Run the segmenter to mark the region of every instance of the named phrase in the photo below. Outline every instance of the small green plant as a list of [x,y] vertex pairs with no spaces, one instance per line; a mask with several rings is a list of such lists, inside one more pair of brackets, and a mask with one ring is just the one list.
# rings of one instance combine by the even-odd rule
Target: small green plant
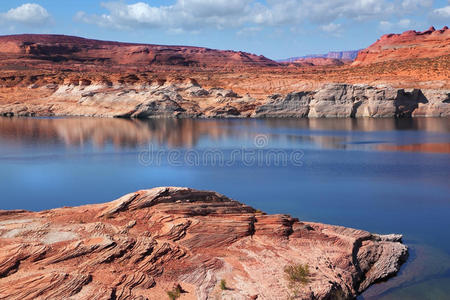
[[168,291],[167,294],[170,300],[175,300],[179,298],[180,296],[181,295],[175,292],[177,291]]
[[220,288],[223,292],[223,290],[227,290],[228,289],[226,283],[226,282],[223,278],[220,282]]
[[284,271],[286,275],[286,279],[287,279],[289,283],[296,283],[305,284],[309,282],[309,266],[307,265],[298,264],[296,265],[289,265],[285,266]]
[[289,297],[291,299],[298,297],[301,286],[308,283],[310,274],[308,265],[297,264],[295,265],[287,265],[284,267],[285,277],[288,282],[288,286],[290,290]]
[[176,285],[172,290],[167,292],[167,294],[170,300],[174,300],[178,299],[183,291],[180,285]]

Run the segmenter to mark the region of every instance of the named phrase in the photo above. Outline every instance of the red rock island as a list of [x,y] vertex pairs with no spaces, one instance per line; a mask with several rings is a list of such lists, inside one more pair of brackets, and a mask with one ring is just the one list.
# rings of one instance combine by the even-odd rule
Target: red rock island
[[302,266],[307,269],[304,282],[295,288],[302,299],[351,299],[375,282],[385,279],[395,274],[407,255],[407,247],[402,244],[400,235],[379,235],[360,230],[301,221],[286,215],[268,215],[214,192],[172,187],[161,187],[129,194],[109,203],[55,209],[39,212],[17,211],[0,211],[0,299],[168,299],[168,292],[178,292],[182,299],[213,299],[220,296],[230,299],[285,299],[293,290],[284,270],[286,266]]

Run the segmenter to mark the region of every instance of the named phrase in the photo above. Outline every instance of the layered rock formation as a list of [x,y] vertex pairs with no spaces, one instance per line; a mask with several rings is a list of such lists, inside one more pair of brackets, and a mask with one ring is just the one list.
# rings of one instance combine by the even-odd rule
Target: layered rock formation
[[348,51],[333,51],[329,52],[326,54],[314,54],[298,57],[293,57],[285,59],[278,60],[278,62],[294,62],[302,59],[317,58],[323,58],[336,59],[344,61],[352,61],[356,58],[359,51],[360,50],[352,50]]
[[379,86],[375,87],[364,85],[328,84],[321,89],[311,92],[303,92],[291,93],[284,96],[278,95],[273,95],[267,103],[258,107],[253,115],[255,117],[413,117],[425,116],[430,117],[446,117],[450,116],[450,91],[430,90],[420,90],[416,89],[410,90],[398,89],[387,86]]
[[[360,53],[355,65],[343,64],[339,57],[347,54],[331,55],[326,58],[308,58],[296,63],[284,64],[274,62],[264,57],[241,52],[214,50],[196,47],[147,45],[90,40],[76,37],[53,35],[21,35],[0,37],[0,114],[19,116],[117,116],[137,118],[160,117],[251,117],[278,116],[339,117],[448,116],[448,92],[450,88],[450,72],[449,29],[445,29],[385,36],[378,42]],[[291,99],[295,93],[305,93],[301,101]],[[292,111],[287,111],[293,103]]]
[[120,68],[137,66],[144,67],[150,67],[154,65],[211,67],[236,66],[276,66],[277,63],[265,57],[239,51],[224,51],[198,47],[180,46],[172,46],[141,44],[124,43],[94,40],[71,36],[57,35],[27,35],[0,36],[0,57],[2,65],[15,63],[19,60],[22,67],[30,68],[51,65],[51,69],[84,68],[104,68],[110,70]]
[[314,58],[300,58],[292,62],[293,64],[303,66],[340,66],[349,61],[341,60],[343,59],[329,58],[316,57]]
[[448,56],[450,53],[450,31],[446,25],[441,30],[437,30],[433,27],[432,27],[425,31],[419,32],[412,30],[407,31],[400,34],[390,34],[384,35],[372,45],[365,49],[360,51],[353,65],[370,64],[388,61],[396,61],[414,58],[428,58],[442,56]]
[[[359,230],[321,224],[304,222],[286,215],[267,215],[217,193],[181,188],[166,187],[136,192],[109,203],[70,208],[63,208],[40,212],[14,211],[0,211],[0,299],[168,299],[167,292],[177,285],[183,299],[214,299],[219,296],[228,299],[285,299],[291,292],[283,270],[286,265],[302,264],[309,267],[306,284],[299,286],[299,299],[351,299],[375,282],[385,279],[395,274],[407,255],[407,247],[401,244],[401,235],[378,235]],[[226,289],[219,289],[219,281],[226,280]]]
[[[27,101],[12,101],[0,106],[0,115],[7,116],[84,116],[138,118],[201,118],[292,117],[308,117],[313,118],[338,117],[450,117],[450,90],[440,90],[400,89],[387,86],[379,86],[336,84],[327,84],[316,90],[296,92],[285,94],[274,94],[262,99],[258,99],[247,95],[239,95],[231,90],[219,88],[204,89],[195,81],[174,82],[158,81],[142,83],[136,82],[93,82],[82,78],[74,82],[67,82],[61,85],[52,84],[41,86],[31,85],[24,92],[34,91],[34,98]],[[21,99],[27,99],[26,93]]]

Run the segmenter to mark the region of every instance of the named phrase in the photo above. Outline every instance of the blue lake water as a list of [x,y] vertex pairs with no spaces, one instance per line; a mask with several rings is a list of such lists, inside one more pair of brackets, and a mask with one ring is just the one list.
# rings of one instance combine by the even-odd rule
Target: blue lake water
[[216,191],[269,213],[286,213],[301,219],[358,228],[380,233],[402,233],[406,244],[411,248],[410,258],[397,277],[371,287],[360,299],[449,299],[450,291],[450,122],[446,119],[413,119],[406,120],[384,119],[310,119],[226,120],[151,120],[147,121],[116,119],[68,118],[66,119],[0,118],[0,184],[1,198],[0,209],[20,209],[37,210],[111,201],[126,193],[158,186],[185,186]]

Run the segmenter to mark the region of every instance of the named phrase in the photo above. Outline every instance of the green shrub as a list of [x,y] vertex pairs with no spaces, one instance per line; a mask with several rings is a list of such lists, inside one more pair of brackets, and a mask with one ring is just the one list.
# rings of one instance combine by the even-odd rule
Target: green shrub
[[226,285],[226,282],[223,278],[220,283],[220,286],[221,290],[227,290],[228,289]]
[[180,296],[180,294],[178,293],[175,292],[177,291],[168,291],[167,294],[170,300],[175,300],[179,298]]
[[287,265],[284,267],[285,277],[288,282],[288,286],[290,291],[288,298],[293,300],[299,296],[300,287],[305,284],[309,282],[309,278],[310,274],[308,265],[297,264],[295,265]]
[[173,288],[173,290],[167,292],[167,294],[170,300],[175,300],[179,298],[182,292],[182,289],[180,285],[177,285],[177,286]]
[[285,266],[284,270],[286,278],[290,284],[305,284],[309,282],[309,266],[307,265],[298,264],[296,265],[289,265]]

